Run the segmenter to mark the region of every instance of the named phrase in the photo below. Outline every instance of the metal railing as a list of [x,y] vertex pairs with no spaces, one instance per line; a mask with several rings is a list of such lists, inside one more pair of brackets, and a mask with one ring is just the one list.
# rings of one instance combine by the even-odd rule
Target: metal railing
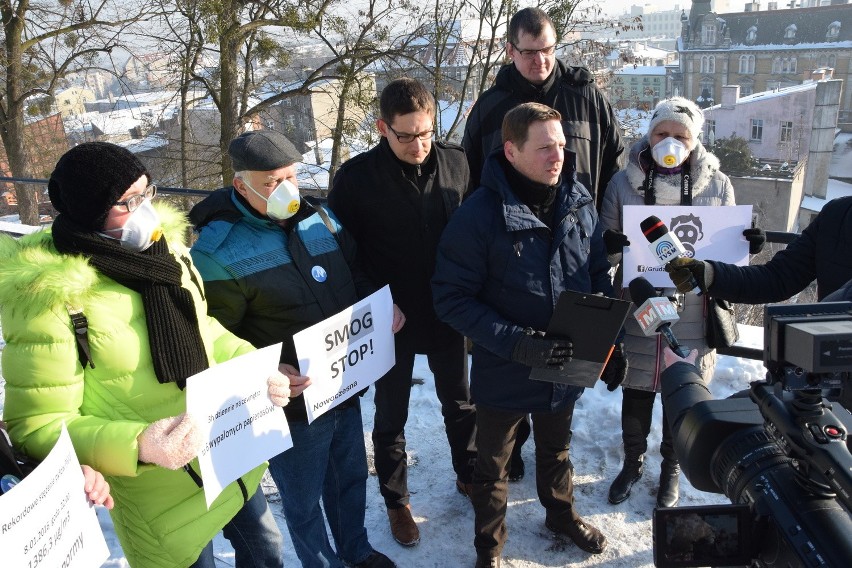
[[[719,354],[758,360],[763,360],[763,350],[741,346],[732,346],[732,347],[716,349]],[[158,193],[183,196],[207,196],[212,190],[204,190],[187,188],[163,187],[157,185]],[[774,231],[766,231],[767,243],[789,244],[799,236],[797,233]],[[48,179],[21,178],[0,176],[0,182],[25,183],[47,185]],[[0,232],[15,233],[7,226],[10,224],[0,225]]]

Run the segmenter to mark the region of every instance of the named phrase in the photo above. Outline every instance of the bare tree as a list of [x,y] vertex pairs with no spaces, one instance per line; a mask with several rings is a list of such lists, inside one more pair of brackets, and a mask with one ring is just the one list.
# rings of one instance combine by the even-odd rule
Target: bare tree
[[[24,141],[25,115],[28,101],[37,96],[52,96],[59,80],[67,74],[96,64],[97,57],[119,46],[119,35],[128,25],[141,19],[147,11],[143,0],[139,3],[110,0],[101,0],[94,3],[61,0],[57,3],[49,0],[0,0],[0,14],[3,20],[2,86],[0,86],[0,134],[13,176],[26,178],[47,173],[31,171],[31,161]],[[20,185],[17,191],[20,219],[25,224],[39,224],[37,188],[31,185]]]

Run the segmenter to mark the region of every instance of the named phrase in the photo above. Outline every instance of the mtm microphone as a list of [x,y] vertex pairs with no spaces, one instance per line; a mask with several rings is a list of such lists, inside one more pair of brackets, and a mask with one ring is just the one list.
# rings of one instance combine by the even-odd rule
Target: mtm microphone
[[[670,261],[677,257],[688,256],[687,251],[675,234],[671,233],[666,225],[657,216],[650,216],[640,223],[640,227],[644,235],[649,242],[649,249],[659,262],[660,266],[664,266]],[[692,292],[700,295],[701,291],[696,280],[692,279],[693,288]]]
[[689,352],[679,344],[671,329],[671,325],[680,320],[676,309],[668,298],[657,296],[655,288],[647,279],[640,277],[632,280],[628,285],[633,303],[640,307],[633,314],[645,337],[658,333],[662,335],[673,352],[682,358],[686,358]]

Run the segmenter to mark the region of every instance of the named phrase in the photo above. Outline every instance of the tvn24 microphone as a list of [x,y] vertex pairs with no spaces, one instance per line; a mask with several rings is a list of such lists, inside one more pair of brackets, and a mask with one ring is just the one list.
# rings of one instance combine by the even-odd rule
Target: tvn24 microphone
[[639,277],[632,280],[628,285],[633,303],[640,307],[633,314],[645,337],[658,333],[662,335],[673,352],[683,358],[687,357],[689,352],[679,344],[671,329],[671,325],[680,320],[676,310],[671,301],[667,298],[657,296],[655,289],[648,280],[643,277]]
[[[660,266],[664,266],[670,261],[678,257],[687,256],[687,251],[675,234],[671,233],[666,225],[657,216],[650,216],[640,223],[640,227],[644,235],[649,242],[649,249],[659,262]],[[701,296],[701,291],[696,280],[692,277],[692,281],[693,287],[692,292]]]

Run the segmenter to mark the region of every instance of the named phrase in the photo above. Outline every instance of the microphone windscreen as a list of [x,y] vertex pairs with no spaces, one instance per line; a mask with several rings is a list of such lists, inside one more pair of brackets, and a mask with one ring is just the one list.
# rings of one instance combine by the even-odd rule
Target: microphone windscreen
[[651,216],[640,222],[640,228],[648,241],[653,242],[669,232],[667,227],[657,216]]
[[657,295],[655,288],[648,280],[643,277],[637,277],[630,282],[629,285],[630,294],[633,302],[636,306],[640,306],[652,297],[656,297]]

